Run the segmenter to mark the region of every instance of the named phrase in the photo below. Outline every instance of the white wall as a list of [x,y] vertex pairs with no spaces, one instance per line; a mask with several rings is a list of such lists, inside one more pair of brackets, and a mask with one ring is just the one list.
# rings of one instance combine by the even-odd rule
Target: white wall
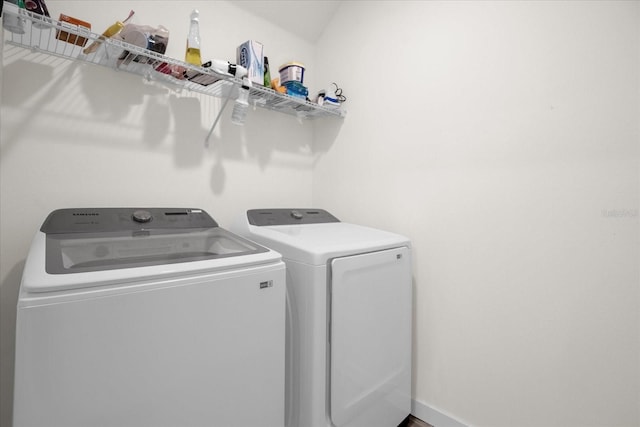
[[[226,226],[246,209],[260,207],[311,206],[312,156],[311,150],[313,126],[310,122],[300,123],[294,117],[263,110],[250,111],[245,128],[230,123],[230,109],[226,110],[207,150],[203,141],[220,107],[220,100],[187,93],[175,93],[157,84],[146,84],[141,77],[98,67],[72,63],[4,44],[1,119],[0,184],[0,425],[9,427],[11,418],[14,353],[15,306],[23,264],[32,237],[48,213],[56,208],[90,206],[177,206],[200,207],[208,211],[221,225]],[[229,2],[207,1],[156,2],[54,1],[46,1],[53,17],[63,13],[90,21],[97,32],[126,17],[131,7],[136,11],[133,23],[165,26],[171,30],[167,56],[183,58],[190,11],[196,6],[201,11],[202,59],[220,58],[235,61],[235,48],[249,38],[264,42],[272,64],[278,65],[296,58],[307,65],[309,82],[313,81],[313,45],[239,9]]]
[[320,127],[315,142],[319,159],[313,176],[314,202],[343,219],[406,234],[414,243],[415,325],[413,394],[419,410],[427,414],[433,409],[469,425],[498,427],[553,426],[640,426],[640,361],[639,198],[640,2],[467,2],[417,2],[347,1],[340,8],[318,44],[317,64],[323,64],[325,79],[335,79],[344,89],[348,115],[335,141]]
[[225,2],[117,2],[49,0],[53,17],[62,12],[90,20],[97,32],[136,9],[137,23],[167,26],[172,31],[168,55],[181,59],[190,8],[201,9],[204,58],[234,58],[236,45],[251,37],[266,44],[272,65],[296,59],[306,62],[309,80],[316,89],[335,80],[346,90],[348,115],[344,122],[329,119],[301,125],[293,118],[266,111],[252,113],[245,128],[231,126],[227,112],[208,150],[201,143],[220,105],[217,100],[167,90],[120,72],[67,63],[7,46],[3,47],[0,173],[0,426],[10,426],[15,305],[23,261],[32,235],[50,210],[68,206],[184,205],[205,207],[224,226],[246,207],[313,205],[328,209],[342,219],[404,233],[413,240],[415,293],[414,396],[420,408],[434,408],[467,424],[479,426],[640,426],[639,275],[638,179],[640,14],[638,2],[413,2],[345,1],[320,42],[315,47]]

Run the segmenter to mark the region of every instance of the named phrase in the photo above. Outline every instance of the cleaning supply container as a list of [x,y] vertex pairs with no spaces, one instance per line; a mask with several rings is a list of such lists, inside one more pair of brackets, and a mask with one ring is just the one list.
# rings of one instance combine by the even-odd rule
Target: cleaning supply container
[[280,84],[284,86],[288,82],[297,82],[303,85],[305,68],[303,64],[296,62],[292,62],[281,65],[279,69],[280,79]]

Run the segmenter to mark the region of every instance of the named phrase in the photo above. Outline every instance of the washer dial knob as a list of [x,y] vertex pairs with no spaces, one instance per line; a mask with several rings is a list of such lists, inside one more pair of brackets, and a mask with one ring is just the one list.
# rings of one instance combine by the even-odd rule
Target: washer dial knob
[[146,223],[151,221],[152,217],[151,213],[145,210],[136,210],[138,211],[134,211],[132,216],[134,221],[135,221],[139,223]]

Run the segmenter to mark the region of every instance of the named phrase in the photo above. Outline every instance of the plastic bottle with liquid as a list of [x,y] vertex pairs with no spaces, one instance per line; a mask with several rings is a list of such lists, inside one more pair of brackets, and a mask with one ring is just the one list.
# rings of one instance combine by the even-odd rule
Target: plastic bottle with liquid
[[190,15],[190,26],[186,45],[185,62],[198,66],[202,65],[200,50],[199,18],[199,11],[195,8]]
[[238,97],[235,102],[232,112],[231,120],[233,124],[240,125],[244,125],[248,110],[249,106],[248,102],[250,89],[252,85],[251,81],[246,77],[244,77],[242,86],[239,88],[239,92]]
[[264,86],[268,88],[272,87],[271,86],[271,77],[269,65],[268,57],[264,55]]
[[[9,31],[18,34],[25,34],[26,19],[18,15],[3,13],[2,15],[3,23],[3,27]],[[8,3],[14,4],[19,9],[25,9],[25,5],[24,0],[9,0]]]

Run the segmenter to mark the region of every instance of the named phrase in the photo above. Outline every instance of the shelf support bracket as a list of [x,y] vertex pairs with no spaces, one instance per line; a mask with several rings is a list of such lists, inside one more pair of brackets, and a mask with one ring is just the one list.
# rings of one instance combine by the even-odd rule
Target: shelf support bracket
[[220,110],[217,115],[215,120],[212,125],[205,139],[204,144],[205,148],[209,148],[209,140],[221,116],[227,105],[230,98],[231,98],[232,91],[233,90],[229,89],[229,92]]

